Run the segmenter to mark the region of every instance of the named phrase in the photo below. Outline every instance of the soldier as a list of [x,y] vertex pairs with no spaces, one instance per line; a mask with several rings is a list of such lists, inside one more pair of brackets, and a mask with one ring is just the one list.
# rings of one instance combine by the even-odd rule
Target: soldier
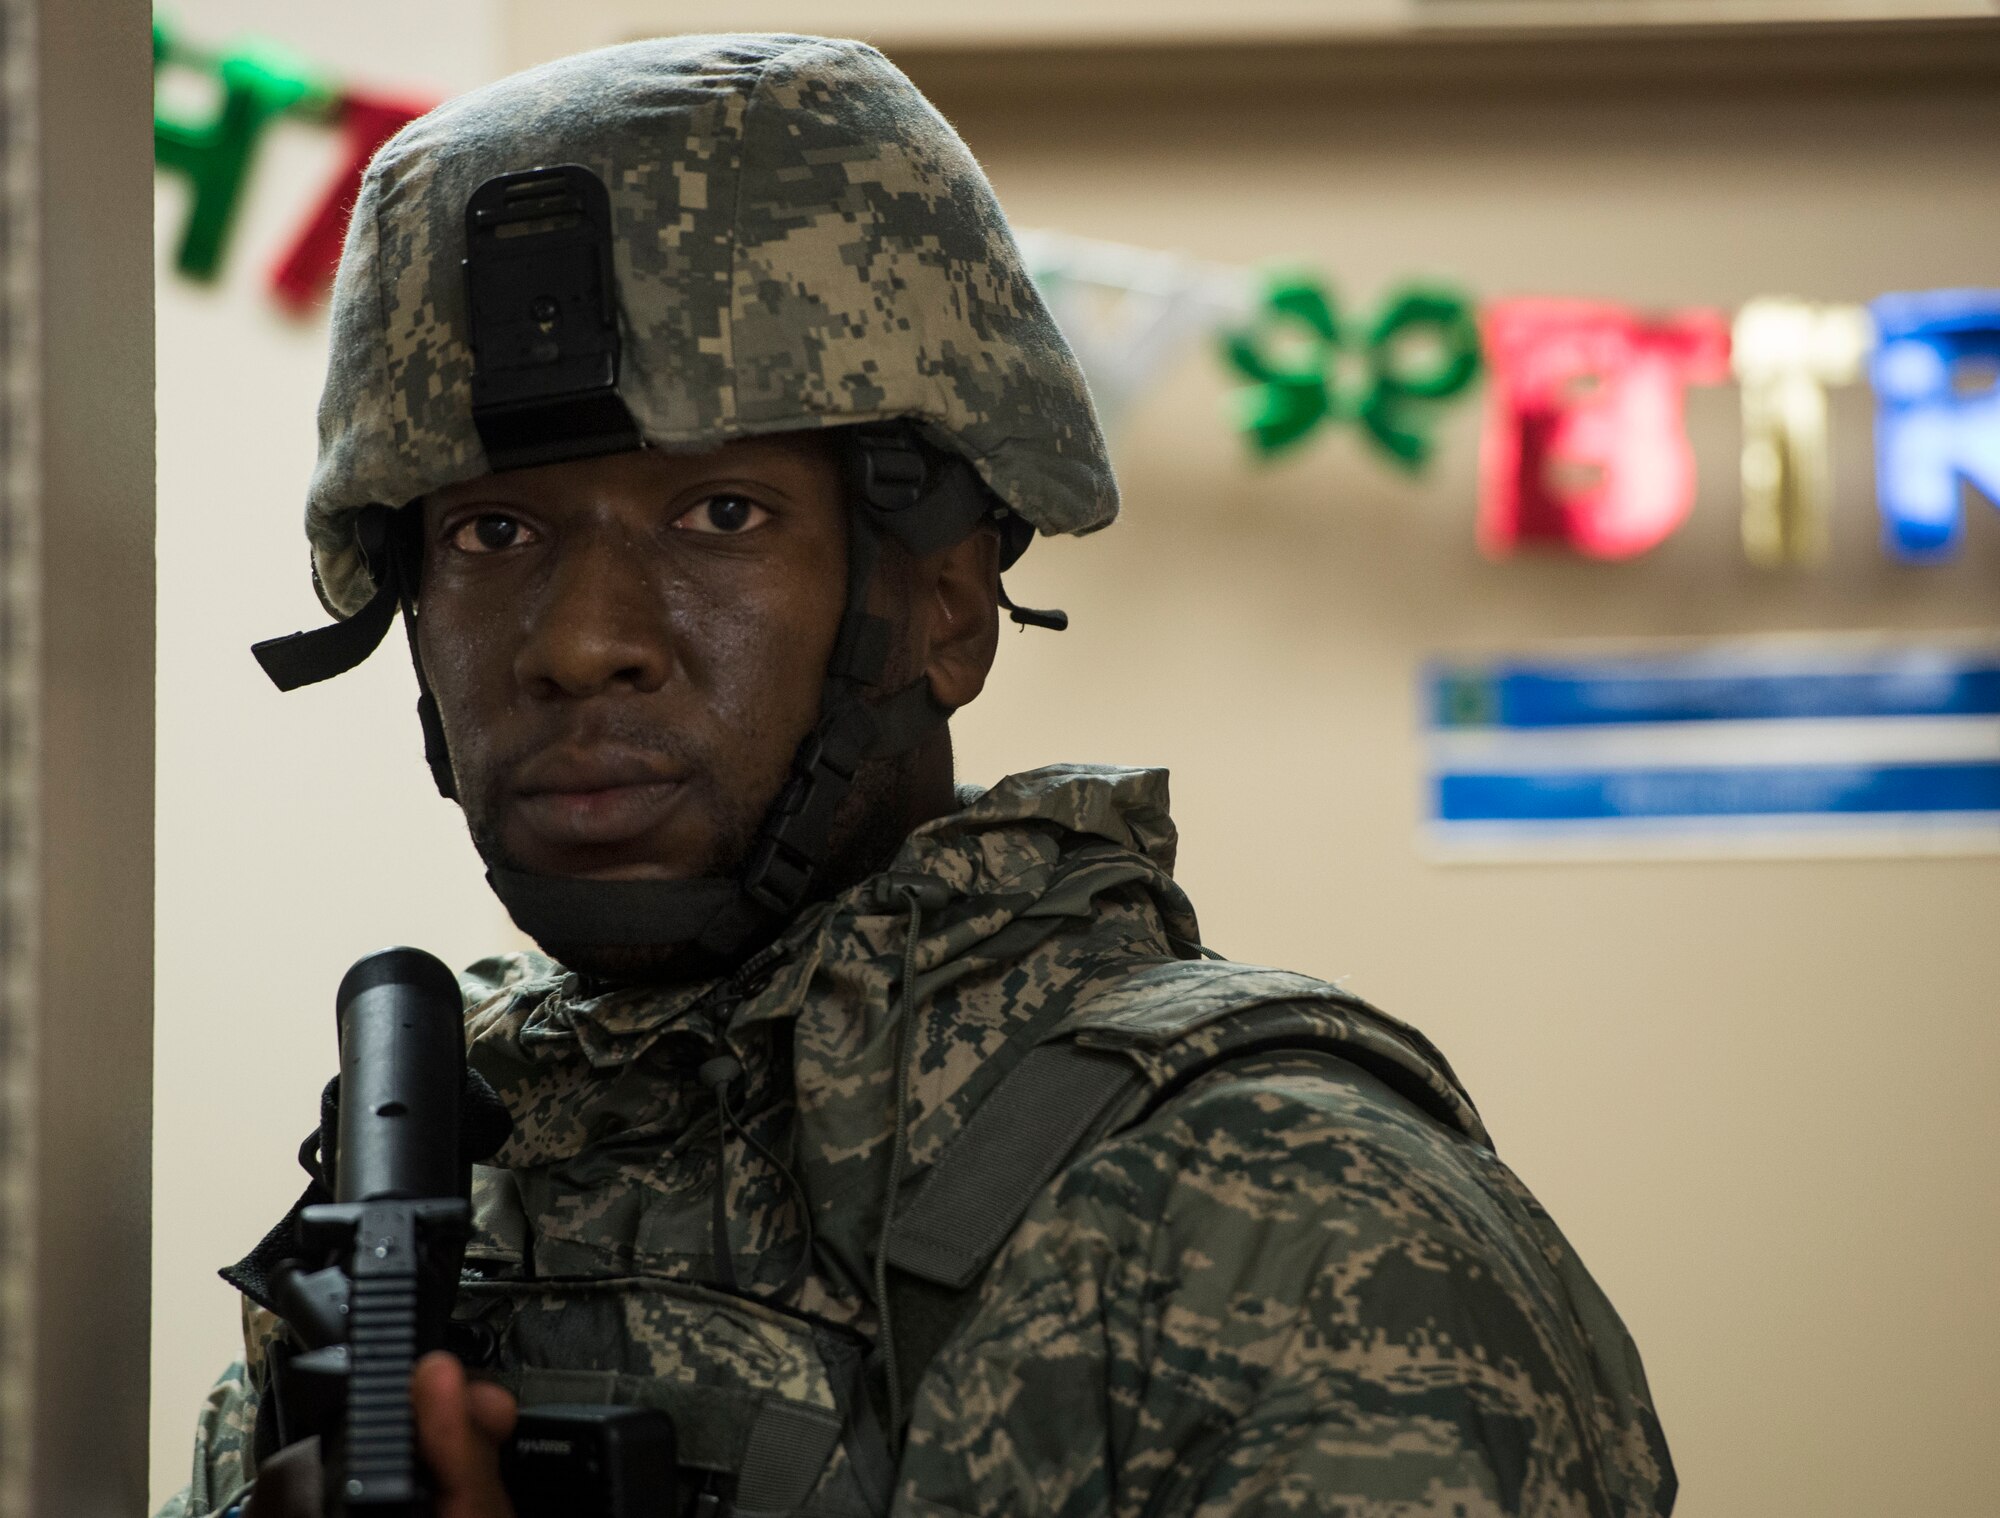
[[[1207,956],[1180,888],[1162,772],[1061,766],[955,791],[947,715],[981,693],[1003,609],[1048,627],[1061,616],[1013,607],[999,579],[1032,537],[1105,527],[1117,496],[1085,389],[967,149],[901,74],[865,45],[783,35],[663,39],[559,61],[458,99],[403,130],[369,169],[342,260],[308,525],[320,595],[344,622],[261,650],[280,684],[323,678],[366,657],[401,610],[417,663],[428,754],[516,920],[547,952],[488,959],[465,973],[469,1057],[512,1113],[512,1132],[474,1176],[475,1229],[456,1313],[481,1353],[424,1360],[413,1385],[420,1435],[447,1518],[507,1512],[495,1458],[518,1401],[638,1401],[672,1414],[695,1511],[837,1514],[1668,1513],[1676,1485],[1633,1343],[1544,1211],[1495,1156],[1468,1096],[1425,1038],[1326,983]],[[166,1514],[312,1511],[308,1447],[283,1445],[270,1368],[288,1346],[254,1257],[226,1275],[246,1288],[246,1348],[202,1416],[192,1483]]]

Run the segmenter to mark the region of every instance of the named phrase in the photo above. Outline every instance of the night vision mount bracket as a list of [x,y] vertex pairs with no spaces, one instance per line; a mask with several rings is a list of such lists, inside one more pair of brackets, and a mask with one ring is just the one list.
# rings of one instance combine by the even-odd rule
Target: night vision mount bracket
[[464,272],[474,370],[471,383],[473,420],[494,472],[640,448],[640,427],[617,391],[621,352],[608,194],[602,181],[587,168],[571,164],[511,173],[486,180],[466,205]]

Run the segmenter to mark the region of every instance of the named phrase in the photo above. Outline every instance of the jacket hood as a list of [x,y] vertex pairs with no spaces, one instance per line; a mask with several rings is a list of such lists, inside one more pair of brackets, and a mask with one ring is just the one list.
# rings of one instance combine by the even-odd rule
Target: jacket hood
[[[715,1101],[695,1071],[724,1046],[746,1067],[738,1113],[767,1149],[796,1156],[798,1178],[814,1209],[821,1258],[858,1298],[864,1297],[891,1135],[906,938],[916,924],[909,1178],[915,1182],[1038,1030],[1053,1027],[1078,1000],[1107,984],[1134,960],[1191,954],[1199,932],[1191,906],[1170,875],[1176,840],[1163,770],[1053,767],[1010,777],[912,834],[886,871],[803,914],[781,938],[729,978],[694,985],[623,987],[592,996],[560,966],[540,955],[518,954],[480,962],[464,976],[471,1057],[510,1107],[516,1130],[493,1163],[574,1191],[608,1195],[639,1178],[620,1172],[619,1149],[630,1146],[658,1190],[661,1150],[685,1141],[691,1154],[712,1143]],[[731,1216],[752,1222],[744,1278],[801,1222],[784,1179],[754,1157],[731,1182]],[[616,1224],[592,1214],[587,1225],[593,1268],[636,1268],[646,1251],[635,1230],[622,1257],[602,1257]],[[707,1189],[686,1199],[691,1238],[701,1241]]]

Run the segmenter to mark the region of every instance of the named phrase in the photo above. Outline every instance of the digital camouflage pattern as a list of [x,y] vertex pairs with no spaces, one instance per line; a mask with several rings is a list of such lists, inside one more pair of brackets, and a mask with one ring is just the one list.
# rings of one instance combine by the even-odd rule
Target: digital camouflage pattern
[[[1352,1067],[1333,1079],[1320,1061],[1279,1054],[1252,1058],[1200,1081],[1153,1121],[1097,1148],[1042,1198],[992,1271],[976,1315],[924,1381],[901,1476],[901,1515],[1338,1513],[1343,1515],[1648,1514],[1670,1511],[1675,1482],[1634,1349],[1613,1311],[1537,1203],[1493,1155]],[[1079,1459],[1080,1429],[1101,1459]]]
[[320,456],[306,511],[318,583],[330,609],[345,616],[366,600],[369,586],[353,542],[353,515],[371,502],[400,507],[426,492],[488,471],[472,416],[464,280],[464,208],[473,191],[493,175],[546,165],[582,163],[607,185],[624,340],[620,391],[650,446],[705,449],[736,437],[902,417],[918,418],[935,440],[967,456],[1006,504],[1045,533],[1093,531],[1116,516],[1116,488],[1082,375],[1027,273],[989,185],[965,145],[902,73],[860,42],[780,35],[671,37],[565,58],[454,99],[403,129],[378,154],[362,181],[333,295],[329,373],[320,408]]
[[155,1518],[189,1518],[198,1514],[225,1513],[235,1508],[248,1491],[255,1472],[250,1458],[259,1392],[241,1361],[231,1365],[210,1390],[197,1424],[190,1483],[160,1508]]
[[242,1303],[245,1358],[231,1365],[212,1387],[198,1419],[190,1484],[161,1508],[155,1518],[187,1518],[210,1513],[229,1513],[243,1500],[254,1478],[253,1440],[266,1349],[283,1327],[272,1313],[246,1300]]
[[[912,835],[889,870],[806,915],[728,981],[667,991],[631,987],[593,995],[549,961],[527,954],[485,962],[467,975],[469,1048],[516,1116],[516,1132],[475,1183],[478,1228],[460,1314],[485,1320],[502,1346],[500,1378],[533,1400],[614,1398],[663,1405],[685,1426],[693,1464],[735,1468],[764,1432],[813,1455],[805,1484],[767,1507],[832,1514],[1212,1515],[1278,1512],[1642,1515],[1669,1511],[1675,1483],[1633,1343],[1554,1225],[1497,1157],[1449,1068],[1421,1036],[1327,985],[1282,972],[1193,960],[1194,914],[1170,875],[1175,838],[1161,772],[1073,768],[1017,775]],[[872,1268],[890,1170],[899,1053],[908,1051],[909,1121],[898,1207],[907,1206],[969,1116],[1034,1045],[1064,1037],[1123,1052],[1155,1087],[1192,1078],[1156,1111],[1119,1112],[1042,1193],[979,1287],[970,1311],[915,1390],[906,1451],[892,1474],[847,1427],[882,1403],[861,1367],[879,1318]],[[750,1295],[775,1297],[810,1239],[811,1272],[787,1302],[717,1293],[710,1203],[717,1176],[717,1104],[695,1073],[721,1047],[745,1065],[731,1101],[746,1134],[726,1144],[730,1256]],[[255,1379],[238,1372],[217,1390],[193,1487],[168,1514],[197,1514],[244,1471]],[[790,1185],[759,1146],[796,1169]]]

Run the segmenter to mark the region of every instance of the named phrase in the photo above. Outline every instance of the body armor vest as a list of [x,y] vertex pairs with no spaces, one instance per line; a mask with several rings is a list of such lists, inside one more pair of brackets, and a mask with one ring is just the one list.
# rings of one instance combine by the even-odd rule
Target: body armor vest
[[[456,1316],[486,1364],[474,1371],[507,1387],[525,1404],[603,1402],[656,1407],[675,1421],[690,1513],[865,1518],[890,1510],[901,1429],[889,1429],[881,1390],[886,1370],[874,1340],[850,1328],[680,1278],[639,1275],[539,1278],[532,1274],[531,1225],[510,1172],[483,1168],[474,1185],[479,1242],[469,1254]],[[985,1273],[1039,1193],[1082,1149],[1146,1119],[1196,1079],[1234,1061],[1282,1051],[1319,1062],[1327,1078],[1377,1084],[1477,1140],[1485,1138],[1477,1116],[1438,1053],[1419,1035],[1328,984],[1292,973],[1213,960],[1144,962],[1078,1007],[1019,1060],[975,1112],[888,1228],[888,1316],[900,1384],[910,1389],[970,1311]]]

